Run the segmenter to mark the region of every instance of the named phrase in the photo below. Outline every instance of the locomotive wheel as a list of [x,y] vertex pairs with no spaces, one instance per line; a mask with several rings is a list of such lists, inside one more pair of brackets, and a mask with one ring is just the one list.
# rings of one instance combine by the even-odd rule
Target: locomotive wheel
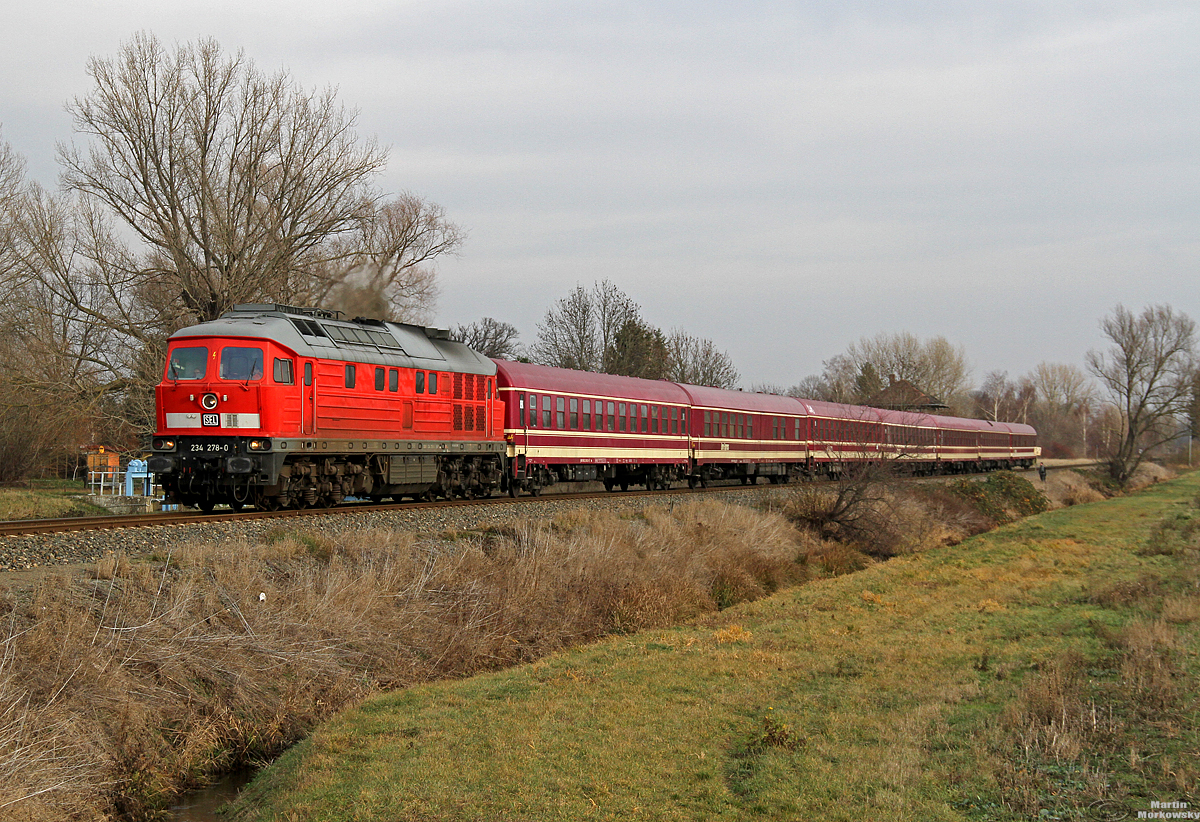
[[512,498],[516,498],[518,495],[518,490],[515,483],[510,482],[508,486],[508,495]]

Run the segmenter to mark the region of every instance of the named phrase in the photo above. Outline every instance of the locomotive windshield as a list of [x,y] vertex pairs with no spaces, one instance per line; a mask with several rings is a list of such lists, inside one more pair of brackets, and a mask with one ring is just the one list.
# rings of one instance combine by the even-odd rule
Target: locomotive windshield
[[206,347],[191,347],[175,348],[172,352],[167,368],[167,378],[174,381],[189,380],[199,380],[205,378],[208,351]]
[[220,361],[220,378],[225,380],[242,381],[260,380],[264,376],[263,363],[263,352],[260,348],[227,347],[222,350]]

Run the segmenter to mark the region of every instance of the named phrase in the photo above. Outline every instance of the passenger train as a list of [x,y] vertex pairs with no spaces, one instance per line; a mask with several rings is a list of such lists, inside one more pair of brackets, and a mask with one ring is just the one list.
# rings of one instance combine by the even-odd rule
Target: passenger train
[[665,488],[682,481],[693,487],[717,480],[785,482],[838,475],[857,462],[888,460],[914,475],[1031,467],[1040,454],[1035,430],[1027,425],[902,412],[555,368],[486,358],[441,330],[361,318],[343,320],[337,312],[272,304],[239,305],[216,320],[180,330],[170,337],[163,380],[156,388],[157,421],[148,470],[159,476],[169,501],[211,511],[217,504],[265,509],[334,505],[348,496],[384,499],[488,496],[498,492],[535,494],[553,483],[599,481],[609,490],[637,485]]

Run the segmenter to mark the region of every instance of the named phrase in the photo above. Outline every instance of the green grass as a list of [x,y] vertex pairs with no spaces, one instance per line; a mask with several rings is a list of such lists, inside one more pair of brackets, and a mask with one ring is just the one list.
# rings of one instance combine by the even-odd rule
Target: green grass
[[[725,610],[689,626],[611,639],[501,673],[397,691],[340,715],[262,774],[244,796],[235,818],[250,820],[446,820],[711,819],[934,820],[1085,819],[1098,808],[1148,810],[1150,801],[1188,800],[1200,784],[1196,610],[1197,551],[1145,549],[1152,531],[1165,518],[1191,509],[1200,480],[1194,474],[1133,496],[1046,513],[953,546],[903,558]],[[1139,626],[1162,626],[1162,640],[1137,641]],[[1094,714],[1090,730],[1083,719],[1089,704]]]
[[0,521],[52,518],[68,516],[91,516],[108,513],[106,509],[86,503],[78,498],[88,494],[86,486],[80,482],[39,480],[34,483],[32,490],[13,488],[0,488]]

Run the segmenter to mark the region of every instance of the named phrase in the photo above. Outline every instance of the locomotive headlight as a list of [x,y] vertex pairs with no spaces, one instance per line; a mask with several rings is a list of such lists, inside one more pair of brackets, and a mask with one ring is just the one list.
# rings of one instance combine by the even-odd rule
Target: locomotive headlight
[[176,444],[173,439],[161,438],[154,438],[152,441],[152,449],[158,451],[171,451],[175,450]]
[[201,398],[200,402],[203,408],[210,411],[216,408],[218,404],[218,399],[216,394],[212,393],[206,393]]
[[259,452],[270,451],[272,446],[271,439],[252,439],[248,441],[248,450]]

